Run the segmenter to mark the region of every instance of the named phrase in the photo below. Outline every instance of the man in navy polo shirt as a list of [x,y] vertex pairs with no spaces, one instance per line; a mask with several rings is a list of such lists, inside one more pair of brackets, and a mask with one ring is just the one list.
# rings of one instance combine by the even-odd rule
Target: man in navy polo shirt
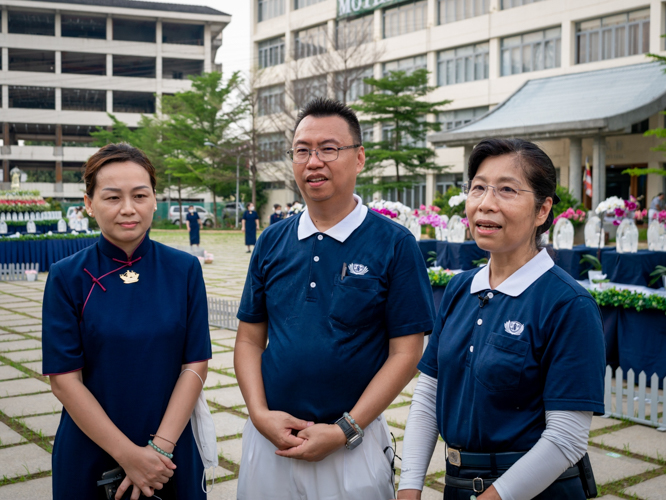
[[389,431],[382,413],[414,375],[423,350],[423,335],[433,327],[434,305],[424,262],[413,235],[405,228],[366,208],[354,193],[356,178],[366,163],[359,123],[353,111],[338,102],[319,98],[309,103],[298,116],[290,155],[296,181],[308,208],[303,213],[265,229],[254,250],[238,314],[239,324],[235,352],[235,370],[250,416],[243,433],[243,449],[238,490],[238,499],[334,499],[385,500],[394,496]]

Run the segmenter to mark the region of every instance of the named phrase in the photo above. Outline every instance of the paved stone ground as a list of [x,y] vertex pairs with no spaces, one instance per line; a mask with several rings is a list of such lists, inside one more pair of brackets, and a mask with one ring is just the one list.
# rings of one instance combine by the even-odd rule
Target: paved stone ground
[[[0,500],[24,500],[51,498],[51,450],[62,406],[51,393],[48,379],[41,375],[41,305],[46,273],[40,273],[38,282],[0,282]],[[618,498],[651,500],[666,499],[666,433],[627,422],[594,417],[589,450],[602,499],[609,500]],[[210,500],[235,499],[241,448],[241,433],[247,418],[247,411],[234,375],[233,362],[234,331],[215,329],[211,331],[214,355],[210,365],[206,391],[216,427],[220,465],[215,471],[216,481]],[[241,295],[249,259],[239,233],[214,233],[203,231],[201,246],[215,254],[215,263],[203,266],[208,295],[237,300]],[[403,433],[415,382],[413,380],[385,413],[398,443],[398,455],[402,448]],[[443,489],[444,445],[440,440],[428,470],[427,483],[423,496],[424,500],[441,499]],[[153,231],[152,238],[171,245],[185,247],[187,243],[186,233],[173,231]]]

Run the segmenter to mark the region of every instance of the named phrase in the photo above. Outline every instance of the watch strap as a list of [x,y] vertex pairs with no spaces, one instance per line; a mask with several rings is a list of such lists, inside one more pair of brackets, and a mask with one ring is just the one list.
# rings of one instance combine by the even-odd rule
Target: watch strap
[[357,433],[356,431],[343,416],[335,422],[343,431],[348,443]]

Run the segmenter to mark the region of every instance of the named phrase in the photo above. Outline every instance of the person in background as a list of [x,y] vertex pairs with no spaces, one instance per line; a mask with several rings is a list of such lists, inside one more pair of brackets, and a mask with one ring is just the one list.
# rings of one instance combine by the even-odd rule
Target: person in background
[[650,205],[648,213],[648,223],[649,223],[656,218],[658,213],[666,208],[666,204],[664,202],[664,193],[660,193],[654,197]]
[[283,218],[282,208],[280,204],[275,204],[274,207],[274,212],[270,217],[270,224],[268,225],[271,225],[284,219]]
[[108,144],[91,156],[84,167],[85,201],[88,214],[96,219],[101,231],[98,242],[51,266],[44,293],[42,338],[43,374],[49,377],[54,396],[64,405],[53,448],[52,479],[54,500],[99,499],[97,483],[104,473],[121,466],[126,475],[115,497],[135,500],[156,495],[163,500],[206,500],[201,485],[204,469],[189,421],[206,377],[211,350],[206,293],[201,266],[195,257],[151,240],[148,235],[156,208],[155,169],[143,152],[126,144]]
[[256,233],[259,228],[259,218],[258,214],[254,209],[254,203],[249,203],[247,208],[242,217],[242,230],[245,234],[245,244],[247,247],[247,254],[252,252],[251,246],[255,245],[257,240]]
[[551,227],[553,218],[552,206],[557,203],[555,167],[549,157],[533,143],[517,139],[489,139],[479,142],[470,155],[468,169],[469,182],[463,185],[470,231],[478,246],[491,254],[488,265],[456,275],[447,286],[427,349],[417,368],[421,369],[406,426],[398,499],[420,499],[427,468],[440,433],[447,446],[444,500],[584,500],[586,496],[577,464],[585,457],[592,416],[604,413],[605,344],[600,310],[590,293],[553,262],[546,249],[540,246],[541,235]]
[[186,216],[186,227],[189,233],[190,245],[192,249],[196,245],[198,250],[200,243],[200,231],[201,219],[198,214],[193,205],[188,206],[188,213]]
[[288,218],[295,214],[292,212],[292,203],[288,203],[286,204],[287,212],[285,218]]

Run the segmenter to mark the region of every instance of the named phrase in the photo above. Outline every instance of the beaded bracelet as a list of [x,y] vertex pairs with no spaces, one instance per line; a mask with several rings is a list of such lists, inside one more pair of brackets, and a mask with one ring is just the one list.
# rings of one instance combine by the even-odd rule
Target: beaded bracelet
[[174,456],[173,453],[169,453],[163,450],[153,443],[152,439],[148,441],[148,443],[154,450],[172,460]]
[[344,418],[349,421],[349,422],[356,430],[358,434],[362,437],[364,437],[364,432],[356,422],[352,416],[347,412],[344,412],[343,415]]

